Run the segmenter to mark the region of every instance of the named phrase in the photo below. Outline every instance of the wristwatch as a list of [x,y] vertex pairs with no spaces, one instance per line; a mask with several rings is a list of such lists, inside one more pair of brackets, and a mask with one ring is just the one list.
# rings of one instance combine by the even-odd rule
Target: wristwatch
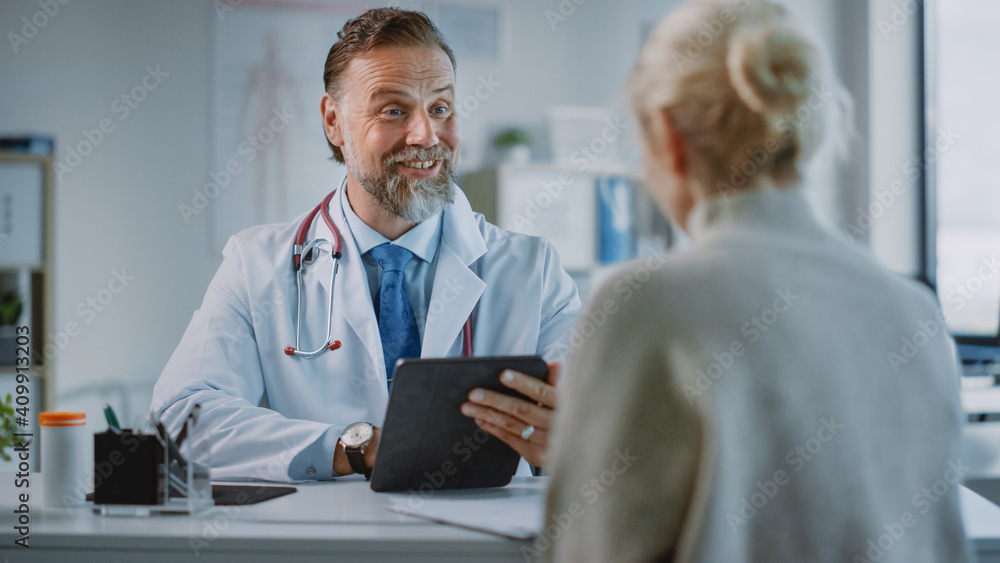
[[371,443],[374,437],[374,429],[373,425],[367,422],[356,422],[346,427],[341,434],[339,440],[342,443],[349,462],[353,471],[360,474],[364,474],[366,479],[370,479],[372,470],[366,465],[364,455],[366,449]]

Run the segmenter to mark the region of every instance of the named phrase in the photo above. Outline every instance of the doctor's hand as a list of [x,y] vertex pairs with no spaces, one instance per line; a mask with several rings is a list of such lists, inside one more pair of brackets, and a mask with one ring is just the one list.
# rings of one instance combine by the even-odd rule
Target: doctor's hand
[[[335,451],[333,462],[333,471],[338,475],[344,476],[355,473],[352,468],[348,459],[342,443],[338,440]],[[380,427],[374,427],[374,431],[371,443],[365,449],[364,455],[365,463],[368,468],[373,468],[376,456],[376,451],[381,431]]]
[[561,374],[561,366],[558,361],[548,364],[548,383],[513,370],[505,370],[499,379],[503,385],[519,392],[532,400],[529,401],[480,388],[473,389],[469,395],[469,401],[461,406],[462,413],[473,419],[480,428],[500,439],[521,455],[531,465],[544,467],[552,418],[556,404],[556,385]]

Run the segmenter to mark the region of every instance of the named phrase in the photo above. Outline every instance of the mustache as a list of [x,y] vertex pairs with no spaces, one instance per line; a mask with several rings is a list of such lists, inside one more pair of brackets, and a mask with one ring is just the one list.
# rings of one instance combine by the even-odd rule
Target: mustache
[[453,152],[449,149],[439,144],[434,146],[425,148],[419,147],[407,147],[391,153],[386,156],[385,161],[387,165],[401,162],[419,160],[438,160],[450,162]]

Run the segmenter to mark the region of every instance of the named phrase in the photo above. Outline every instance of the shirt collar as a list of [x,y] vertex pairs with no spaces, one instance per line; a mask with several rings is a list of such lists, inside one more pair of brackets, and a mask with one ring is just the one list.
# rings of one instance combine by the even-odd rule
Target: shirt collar
[[439,244],[441,232],[441,211],[418,224],[394,241],[390,241],[359,218],[352,208],[346,195],[346,186],[341,192],[341,201],[345,216],[361,255],[368,253],[374,247],[390,242],[402,246],[411,252],[415,256],[428,263],[432,262],[436,254]]
[[698,240],[713,231],[725,229],[732,226],[753,224],[758,228],[783,230],[792,225],[811,224],[816,222],[815,217],[802,187],[798,185],[780,188],[768,183],[755,188],[714,195],[698,202],[689,214],[687,231],[692,240]]

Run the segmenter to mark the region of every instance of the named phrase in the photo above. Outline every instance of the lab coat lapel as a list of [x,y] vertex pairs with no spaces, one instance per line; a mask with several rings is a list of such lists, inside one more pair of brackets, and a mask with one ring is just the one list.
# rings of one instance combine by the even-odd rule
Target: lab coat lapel
[[487,286],[468,266],[486,252],[486,245],[478,226],[476,218],[463,192],[456,186],[455,202],[445,208],[442,220],[442,231],[432,291],[427,313],[421,357],[443,357],[449,354],[456,342],[460,342],[463,327]]

